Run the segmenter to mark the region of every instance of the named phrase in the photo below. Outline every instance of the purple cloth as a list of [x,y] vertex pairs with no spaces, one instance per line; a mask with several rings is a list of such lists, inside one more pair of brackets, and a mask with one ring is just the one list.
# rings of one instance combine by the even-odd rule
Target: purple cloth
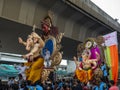
[[[100,50],[97,46],[92,48],[91,48],[90,52],[91,50],[91,55],[90,59],[96,59],[97,57],[95,52],[97,52],[100,56]],[[98,62],[99,65],[101,62],[101,58]]]

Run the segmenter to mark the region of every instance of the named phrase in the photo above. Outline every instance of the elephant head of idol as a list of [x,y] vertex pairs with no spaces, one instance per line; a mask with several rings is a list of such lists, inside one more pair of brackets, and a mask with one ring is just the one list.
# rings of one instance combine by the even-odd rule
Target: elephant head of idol
[[32,47],[34,43],[33,41],[33,37],[30,35],[29,34],[26,42],[26,50],[29,51],[30,51],[30,50]]

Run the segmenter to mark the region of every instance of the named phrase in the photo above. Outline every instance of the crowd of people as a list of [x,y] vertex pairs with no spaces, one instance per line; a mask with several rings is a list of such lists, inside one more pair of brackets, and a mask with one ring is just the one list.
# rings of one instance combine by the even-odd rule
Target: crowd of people
[[[81,83],[78,79],[72,78],[62,79],[58,79],[54,81],[49,79],[44,82],[42,82],[39,80],[34,83],[34,84],[30,81],[29,80],[27,81],[23,79],[21,74],[19,74],[19,80],[17,81],[12,77],[8,79],[10,80],[6,83],[2,83],[0,80],[0,90],[118,90],[120,89],[115,85],[114,86],[114,82],[115,81],[111,80],[106,84],[107,85],[101,84],[101,86],[99,86],[99,89],[98,88],[95,84],[89,81],[88,83]],[[100,82],[103,83],[105,82]]]

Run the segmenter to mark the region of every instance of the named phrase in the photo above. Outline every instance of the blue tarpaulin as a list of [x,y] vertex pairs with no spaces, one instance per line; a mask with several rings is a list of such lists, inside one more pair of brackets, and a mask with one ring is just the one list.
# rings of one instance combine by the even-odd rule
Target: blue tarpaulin
[[56,73],[60,75],[67,75],[67,71],[61,70],[57,70]]
[[1,64],[0,65],[0,76],[3,76],[14,77],[18,75],[18,69],[17,71],[13,65]]

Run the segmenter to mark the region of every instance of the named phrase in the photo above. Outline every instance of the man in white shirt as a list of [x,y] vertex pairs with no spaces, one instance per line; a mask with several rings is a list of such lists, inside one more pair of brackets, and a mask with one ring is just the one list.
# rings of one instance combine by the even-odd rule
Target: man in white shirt
[[48,67],[50,66],[50,59],[49,61],[50,57],[50,52],[46,47],[45,52],[45,57],[44,58],[47,65],[44,66]]
[[22,62],[21,67],[20,65],[17,69],[19,70],[19,75],[20,73],[25,81],[26,79],[25,71],[27,67],[23,65],[25,64],[23,63]]

